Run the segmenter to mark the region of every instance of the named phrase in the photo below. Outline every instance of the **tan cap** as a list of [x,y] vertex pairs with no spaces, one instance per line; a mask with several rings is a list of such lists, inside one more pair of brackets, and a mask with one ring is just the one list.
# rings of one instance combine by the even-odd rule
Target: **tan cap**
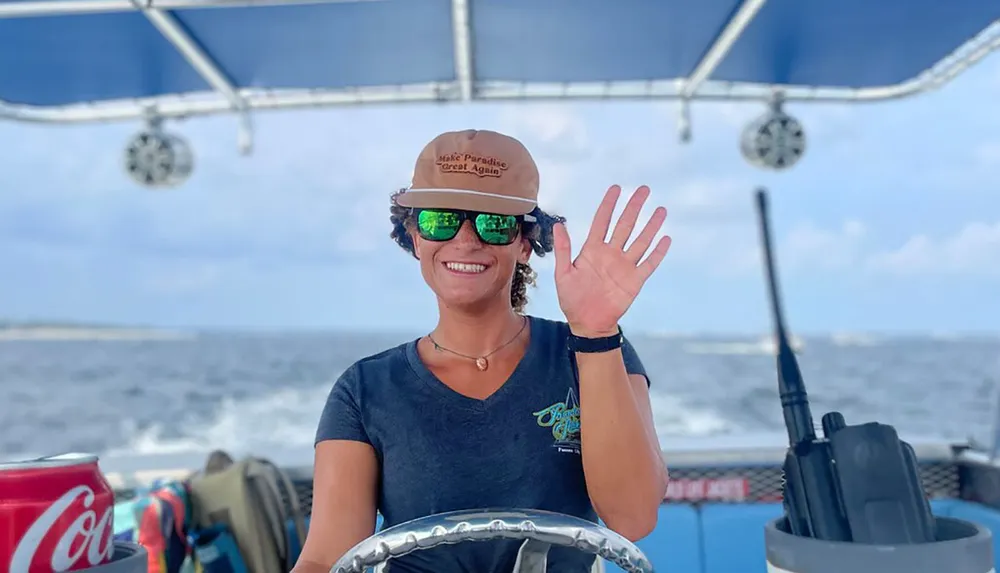
[[444,133],[434,138],[420,153],[415,166],[411,186],[396,199],[397,204],[405,207],[428,208],[449,208],[515,215],[527,214],[536,207],[539,182],[538,169],[528,150],[516,139],[496,132],[483,130],[465,130]]

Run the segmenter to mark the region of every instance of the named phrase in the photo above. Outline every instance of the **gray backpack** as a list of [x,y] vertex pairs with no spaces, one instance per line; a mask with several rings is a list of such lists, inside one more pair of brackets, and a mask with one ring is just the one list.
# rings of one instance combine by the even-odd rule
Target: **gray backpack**
[[306,527],[295,489],[291,481],[281,469],[265,459],[248,457],[224,468],[196,476],[189,483],[192,511],[192,529],[203,529],[220,523],[225,524],[234,538],[249,573],[288,573],[293,566],[306,535]]

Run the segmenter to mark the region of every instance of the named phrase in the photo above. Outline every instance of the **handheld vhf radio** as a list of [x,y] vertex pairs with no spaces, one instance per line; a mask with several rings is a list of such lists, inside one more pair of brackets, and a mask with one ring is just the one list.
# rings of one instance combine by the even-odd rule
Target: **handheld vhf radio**
[[920,479],[915,452],[909,444],[900,440],[894,427],[876,422],[849,426],[840,412],[829,412],[822,417],[823,439],[816,436],[805,387],[796,357],[788,342],[779,295],[768,221],[766,190],[758,188],[756,195],[760,230],[777,347],[778,387],[789,443],[784,466],[784,505],[789,531],[793,535],[824,540],[874,544],[932,543],[935,536],[935,522]]

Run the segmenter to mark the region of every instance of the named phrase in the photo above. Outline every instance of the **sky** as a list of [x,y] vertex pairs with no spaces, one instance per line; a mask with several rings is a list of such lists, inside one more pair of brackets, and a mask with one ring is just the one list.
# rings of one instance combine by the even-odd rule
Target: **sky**
[[[670,211],[664,231],[673,237],[672,250],[623,320],[623,327],[649,332],[692,333],[760,333],[770,329],[753,204],[753,188],[762,185],[770,190],[774,233],[788,323],[794,332],[964,333],[1000,332],[1000,55],[994,54],[938,91],[890,103],[856,105],[790,104],[786,109],[804,124],[809,147],[800,163],[787,172],[765,172],[746,163],[737,149],[742,128],[765,109],[761,104],[695,103],[691,143],[678,142],[676,102],[527,103],[381,106],[257,114],[256,145],[251,158],[238,155],[234,117],[198,118],[165,126],[188,140],[195,154],[195,171],[184,187],[150,191],[131,182],[120,168],[124,143],[142,126],[131,122],[71,127],[0,123],[0,155],[4,169],[0,205],[0,317],[19,320],[61,320],[191,327],[424,331],[434,326],[437,306],[414,261],[389,239],[388,196],[408,184],[415,157],[426,142],[444,130],[473,128],[497,130],[520,138],[534,154],[541,172],[540,207],[567,217],[575,252],[608,185],[621,184],[627,194],[644,183],[653,189],[645,215],[661,204]],[[559,319],[551,256],[533,261],[540,283],[531,293],[530,313]]]

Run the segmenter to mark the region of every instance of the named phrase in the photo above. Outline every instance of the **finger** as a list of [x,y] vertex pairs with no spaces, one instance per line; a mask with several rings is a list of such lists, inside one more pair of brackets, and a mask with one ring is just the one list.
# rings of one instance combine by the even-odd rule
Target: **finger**
[[611,185],[605,195],[595,214],[586,242],[589,243],[603,243],[607,236],[614,209],[621,192],[620,186],[616,185]]
[[555,257],[555,271],[558,276],[566,273],[572,268],[571,249],[570,237],[564,223],[557,223],[553,229],[553,234],[554,246],[553,250]]
[[617,223],[609,244],[619,249],[624,249],[625,244],[631,235],[636,223],[642,208],[650,193],[649,187],[644,185],[639,187],[630,198],[623,211]]
[[658,206],[640,233],[626,251],[626,255],[628,259],[637,265],[652,243],[655,236],[659,231],[665,221],[667,214],[667,209]]
[[672,239],[668,236],[663,236],[654,249],[638,268],[640,272],[641,277],[644,282],[653,274],[668,252],[672,243]]

